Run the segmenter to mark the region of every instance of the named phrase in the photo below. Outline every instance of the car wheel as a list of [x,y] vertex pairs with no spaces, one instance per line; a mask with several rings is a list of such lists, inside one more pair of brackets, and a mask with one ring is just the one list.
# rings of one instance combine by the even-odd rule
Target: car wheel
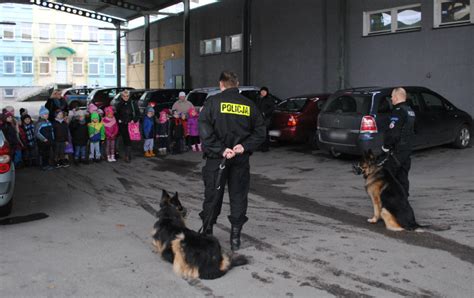
[[342,155],[343,154],[337,151],[333,148],[330,149],[330,153],[333,157],[338,158],[340,158]]
[[0,208],[0,217],[5,217],[9,215],[10,215],[12,209],[13,203],[13,198],[11,198],[9,202],[5,205],[1,207]]
[[471,134],[469,127],[466,125],[462,125],[457,134],[456,137],[455,141],[453,143],[454,147],[461,149],[467,148],[470,144],[471,140],[470,136]]

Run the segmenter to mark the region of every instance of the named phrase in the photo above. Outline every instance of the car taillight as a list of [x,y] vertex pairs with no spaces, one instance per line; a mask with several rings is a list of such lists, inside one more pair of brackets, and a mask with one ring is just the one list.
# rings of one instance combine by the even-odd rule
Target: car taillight
[[152,102],[148,105],[151,107],[155,107],[156,103],[154,102]]
[[369,116],[364,116],[362,119],[360,129],[360,133],[377,133],[377,127],[375,119],[373,116],[367,115]]
[[287,125],[291,127],[294,126],[298,125],[297,124],[297,118],[292,115],[291,115],[288,120],[288,121]]
[[10,150],[8,144],[4,143],[5,144],[1,147],[0,148],[0,173],[5,173],[9,171],[11,166],[10,160],[11,162],[10,154]]

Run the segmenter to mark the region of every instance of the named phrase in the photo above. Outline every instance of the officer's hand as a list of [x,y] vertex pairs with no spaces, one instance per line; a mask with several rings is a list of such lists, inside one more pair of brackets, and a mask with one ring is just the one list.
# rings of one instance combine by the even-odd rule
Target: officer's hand
[[383,152],[388,153],[390,150],[391,149],[385,148],[383,145],[382,148],[381,148]]
[[244,147],[240,144],[236,145],[233,149],[233,150],[235,153],[236,154],[240,154],[244,153]]
[[233,159],[231,158],[235,157],[236,153],[231,149],[230,148],[226,148],[224,152],[223,153],[223,157],[225,157],[227,159]]

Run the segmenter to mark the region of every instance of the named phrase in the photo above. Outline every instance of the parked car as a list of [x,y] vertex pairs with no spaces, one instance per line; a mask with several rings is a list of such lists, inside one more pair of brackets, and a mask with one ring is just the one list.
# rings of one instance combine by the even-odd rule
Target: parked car
[[97,106],[97,107],[102,109],[110,105],[111,100],[119,93],[125,90],[134,90],[134,88],[126,87],[123,87],[119,88],[106,88],[94,89],[89,95],[87,99],[87,105],[91,104],[92,103]]
[[157,114],[162,110],[166,108],[171,109],[174,103],[178,100],[180,91],[183,91],[187,93],[191,90],[188,89],[159,89],[155,90],[152,90],[144,92],[141,97],[138,104],[141,113],[143,113],[146,107],[150,106],[154,107],[155,111]]
[[8,216],[11,212],[13,203],[13,197],[15,182],[15,168],[13,163],[11,160],[11,154],[9,145],[4,136],[3,132],[0,129],[0,217]]
[[61,96],[67,101],[69,109],[73,109],[77,107],[83,107],[87,106],[87,99],[89,95],[94,89],[92,88],[66,88],[68,89],[64,89],[61,93]]
[[312,144],[314,133],[317,127],[317,119],[323,105],[329,96],[329,94],[309,94],[311,95],[306,95],[291,97],[278,104],[272,116],[271,125],[269,131],[269,135],[272,140],[298,142],[306,142]]
[[[391,100],[391,93],[393,88],[368,87],[340,91],[332,95],[328,100],[319,116],[317,134],[318,141],[321,148],[337,156],[342,153],[360,155],[366,150],[371,149],[378,154],[383,143],[383,135],[389,124],[392,107]],[[414,145],[414,150],[451,143],[458,148],[464,148],[469,147],[472,124],[472,117],[467,113],[457,108],[442,96],[427,88],[421,87],[404,87],[407,92],[407,101],[416,115]]]
[[[142,95],[146,92],[152,90],[142,89],[134,89],[129,91],[130,93],[130,100],[135,101],[139,101]],[[120,93],[117,93],[111,101],[110,104],[111,106],[116,107],[120,99],[121,95]]]

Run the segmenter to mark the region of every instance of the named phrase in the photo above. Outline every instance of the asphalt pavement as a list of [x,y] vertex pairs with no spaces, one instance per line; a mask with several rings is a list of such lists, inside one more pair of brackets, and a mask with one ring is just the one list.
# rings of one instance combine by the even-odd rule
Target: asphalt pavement
[[[474,293],[474,166],[474,149],[459,150],[443,147],[420,151],[414,155],[410,174],[411,186],[410,201],[418,221],[441,231],[427,229],[423,232],[390,232],[385,229],[383,222],[373,225],[365,220],[373,215],[371,203],[364,189],[362,177],[352,174],[351,165],[356,160],[334,159],[320,151],[313,151],[304,146],[279,146],[266,153],[255,153],[251,158],[251,181],[248,216],[251,220],[244,226],[241,253],[250,258],[250,264],[235,268],[222,278],[210,281],[181,279],[173,273],[172,265],[165,262],[153,251],[150,233],[155,220],[153,214],[159,203],[162,188],[172,192],[178,191],[181,202],[188,208],[187,226],[197,230],[201,223],[198,216],[203,196],[203,185],[200,172],[203,162],[201,155],[193,152],[162,158],[145,159],[137,153],[131,164],[122,162],[85,165],[43,172],[38,169],[21,169],[17,171],[14,211],[11,217],[42,213],[49,217],[26,222],[4,225],[8,221],[0,221],[0,297],[64,297],[68,296],[125,297],[351,297],[472,297]],[[214,230],[224,249],[229,250],[228,198],[226,194],[222,213]]]

